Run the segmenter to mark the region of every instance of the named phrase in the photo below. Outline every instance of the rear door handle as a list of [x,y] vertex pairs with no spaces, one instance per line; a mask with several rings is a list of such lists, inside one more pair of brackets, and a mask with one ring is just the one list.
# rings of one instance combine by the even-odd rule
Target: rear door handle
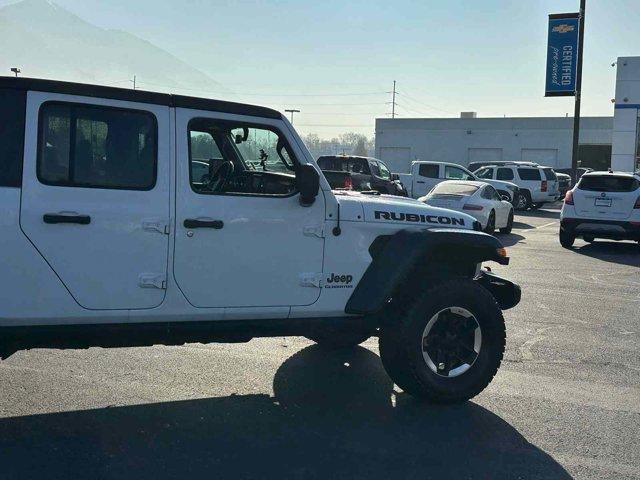
[[185,219],[183,223],[184,227],[190,229],[201,228],[205,228],[222,229],[224,225],[223,221],[219,220],[211,220],[189,219]]
[[43,219],[44,223],[51,224],[56,224],[67,223],[72,224],[87,225],[91,223],[91,217],[88,215],[71,214],[59,213],[48,213],[43,215]]

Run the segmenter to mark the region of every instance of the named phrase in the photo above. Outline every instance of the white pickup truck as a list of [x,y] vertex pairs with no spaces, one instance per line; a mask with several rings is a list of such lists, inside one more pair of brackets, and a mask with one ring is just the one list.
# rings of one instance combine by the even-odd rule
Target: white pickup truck
[[421,161],[414,161],[411,165],[411,174],[399,174],[400,179],[408,192],[408,196],[416,199],[425,196],[434,186],[443,181],[448,180],[460,180],[481,181],[492,185],[502,197],[515,205],[517,201],[519,189],[517,185],[505,181],[486,179],[481,179],[464,167],[457,164],[443,162]]
[[207,99],[53,81],[0,77],[0,359],[22,349],[177,345],[187,342],[248,341],[254,337],[302,335],[330,348],[354,346],[371,336],[378,336],[382,362],[396,384],[412,395],[440,402],[458,402],[476,395],[491,381],[501,362],[505,344],[505,327],[502,311],[520,302],[520,287],[479,268],[483,261],[509,262],[498,239],[481,232],[472,216],[374,192],[333,192],[294,128],[279,112],[267,108]]

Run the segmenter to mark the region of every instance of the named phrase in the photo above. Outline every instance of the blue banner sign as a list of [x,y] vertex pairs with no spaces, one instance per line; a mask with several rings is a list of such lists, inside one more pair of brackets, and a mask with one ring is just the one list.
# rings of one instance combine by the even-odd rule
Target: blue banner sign
[[547,55],[545,96],[575,96],[576,84],[576,76],[578,60],[579,13],[549,14],[548,40]]

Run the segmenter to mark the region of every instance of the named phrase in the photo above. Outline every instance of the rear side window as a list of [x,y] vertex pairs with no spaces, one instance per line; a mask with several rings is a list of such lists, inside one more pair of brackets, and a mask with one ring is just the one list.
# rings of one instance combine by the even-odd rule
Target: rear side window
[[631,177],[609,176],[583,176],[580,180],[578,187],[581,190],[589,191],[612,192],[632,192],[638,189],[640,186],[639,181]]
[[7,89],[0,89],[0,187],[21,187],[21,181],[25,120],[26,94],[22,91]]
[[535,168],[518,168],[518,174],[521,180],[530,181],[541,181],[541,174],[539,170]]
[[545,168],[543,169],[546,180],[552,180],[550,181],[557,180],[557,177],[553,169],[551,168]]
[[497,169],[497,173],[496,178],[499,180],[506,180],[504,181],[513,180],[514,176],[513,172],[511,168],[506,168],[502,167]]
[[468,196],[473,195],[477,191],[479,187],[475,185],[468,184],[452,183],[448,183],[444,182],[439,184],[432,190],[431,194],[452,195],[463,195]]
[[423,177],[432,178],[438,178],[439,170],[439,165],[431,164],[419,164],[419,175]]
[[157,129],[155,117],[151,113],[107,107],[60,103],[46,103],[41,107],[37,172],[40,181],[47,185],[139,190],[149,190],[155,185],[157,159]]

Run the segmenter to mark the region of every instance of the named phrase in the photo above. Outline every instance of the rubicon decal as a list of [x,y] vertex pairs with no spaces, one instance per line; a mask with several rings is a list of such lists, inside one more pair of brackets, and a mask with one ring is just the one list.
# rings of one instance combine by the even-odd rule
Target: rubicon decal
[[346,274],[337,274],[333,273],[328,277],[326,279],[325,288],[353,288],[352,282],[354,276]]
[[438,215],[430,215],[407,213],[403,213],[380,211],[374,211],[375,219],[392,220],[419,223],[425,223],[447,225],[459,225],[464,226],[465,222],[464,218],[460,218]]

